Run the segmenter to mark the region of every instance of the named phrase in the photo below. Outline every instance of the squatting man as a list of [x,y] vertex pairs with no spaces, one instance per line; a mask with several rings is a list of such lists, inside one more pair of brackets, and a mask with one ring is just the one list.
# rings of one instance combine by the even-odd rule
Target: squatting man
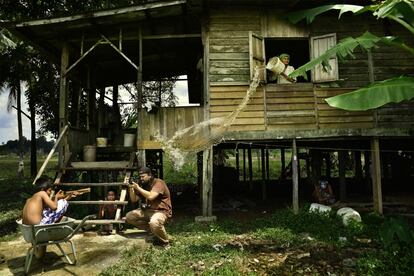
[[149,167],[142,167],[139,171],[140,180],[139,183],[132,181],[132,183],[129,187],[129,194],[132,202],[137,202],[140,197],[143,201],[142,207],[131,211],[126,214],[126,222],[133,225],[142,230],[150,230],[155,237],[154,244],[166,246],[170,243],[170,240],[164,226],[168,219],[172,217],[172,208],[170,192],[165,182],[159,178],[155,178]]

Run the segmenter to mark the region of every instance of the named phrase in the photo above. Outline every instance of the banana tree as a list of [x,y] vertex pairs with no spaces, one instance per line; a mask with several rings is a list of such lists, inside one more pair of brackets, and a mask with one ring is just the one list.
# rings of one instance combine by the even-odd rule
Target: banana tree
[[[325,99],[330,106],[348,110],[366,110],[376,108],[392,102],[396,103],[414,98],[414,77],[401,76],[372,84],[352,92]],[[384,19],[388,19],[396,22],[402,26],[414,36],[414,2],[411,0],[388,0],[384,1],[378,1],[371,5],[366,6],[341,4],[326,5],[310,9],[295,12],[288,14],[288,19],[295,24],[300,21],[305,19],[309,25],[318,15],[333,10],[339,11],[339,18],[343,14],[349,12],[358,15],[365,13],[370,13],[379,20]],[[368,50],[381,44],[389,45],[401,48],[410,54],[414,56],[414,49],[395,36],[390,36],[380,37],[368,32],[366,32],[357,38],[349,37],[343,39],[335,46],[329,49],[323,54],[300,67],[291,73],[290,77],[302,76],[306,78],[306,72],[310,70],[318,64],[322,64],[325,71],[330,70],[329,59],[335,55],[341,60],[349,56],[353,57],[354,50],[359,47],[365,50]]]

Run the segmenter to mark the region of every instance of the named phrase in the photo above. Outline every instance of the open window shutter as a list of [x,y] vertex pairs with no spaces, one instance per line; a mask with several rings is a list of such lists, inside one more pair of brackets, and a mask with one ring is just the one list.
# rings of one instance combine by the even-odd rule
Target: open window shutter
[[[310,42],[311,50],[311,58],[313,59],[319,56],[329,49],[336,45],[336,34],[334,33],[332,34],[328,34],[320,36],[311,37],[311,44]],[[330,58],[329,63],[332,69],[325,72],[323,68],[322,64],[318,64],[312,71],[312,82],[325,82],[338,80],[338,63],[336,55]]]
[[249,32],[249,46],[250,68],[250,79],[252,79],[254,75],[255,68],[258,67],[259,69],[259,80],[262,82],[266,82],[265,56],[264,40],[263,37],[253,33],[254,32]]

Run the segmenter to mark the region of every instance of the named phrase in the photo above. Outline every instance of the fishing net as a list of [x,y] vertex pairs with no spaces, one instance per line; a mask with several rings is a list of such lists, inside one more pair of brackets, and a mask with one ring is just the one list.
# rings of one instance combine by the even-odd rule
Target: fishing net
[[254,75],[244,98],[234,111],[226,116],[209,119],[193,125],[187,128],[177,131],[170,139],[159,134],[154,137],[160,142],[163,149],[173,161],[176,168],[180,168],[184,164],[186,156],[190,153],[194,153],[202,151],[209,148],[209,147],[222,141],[225,134],[241,112],[245,109],[251,97],[255,92],[260,82],[259,77],[259,69],[256,67]]

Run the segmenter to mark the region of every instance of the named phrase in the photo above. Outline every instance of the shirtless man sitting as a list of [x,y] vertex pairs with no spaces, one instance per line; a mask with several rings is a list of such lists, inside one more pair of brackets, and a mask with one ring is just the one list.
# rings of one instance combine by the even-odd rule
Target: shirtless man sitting
[[68,206],[68,200],[76,196],[76,193],[70,194],[66,196],[62,190],[58,191],[55,195],[53,199],[50,198],[52,191],[53,184],[48,177],[40,177],[35,184],[40,191],[34,194],[31,198],[27,199],[26,203],[23,209],[22,216],[22,220],[23,224],[29,225],[46,224],[50,224],[59,221],[66,211]]

